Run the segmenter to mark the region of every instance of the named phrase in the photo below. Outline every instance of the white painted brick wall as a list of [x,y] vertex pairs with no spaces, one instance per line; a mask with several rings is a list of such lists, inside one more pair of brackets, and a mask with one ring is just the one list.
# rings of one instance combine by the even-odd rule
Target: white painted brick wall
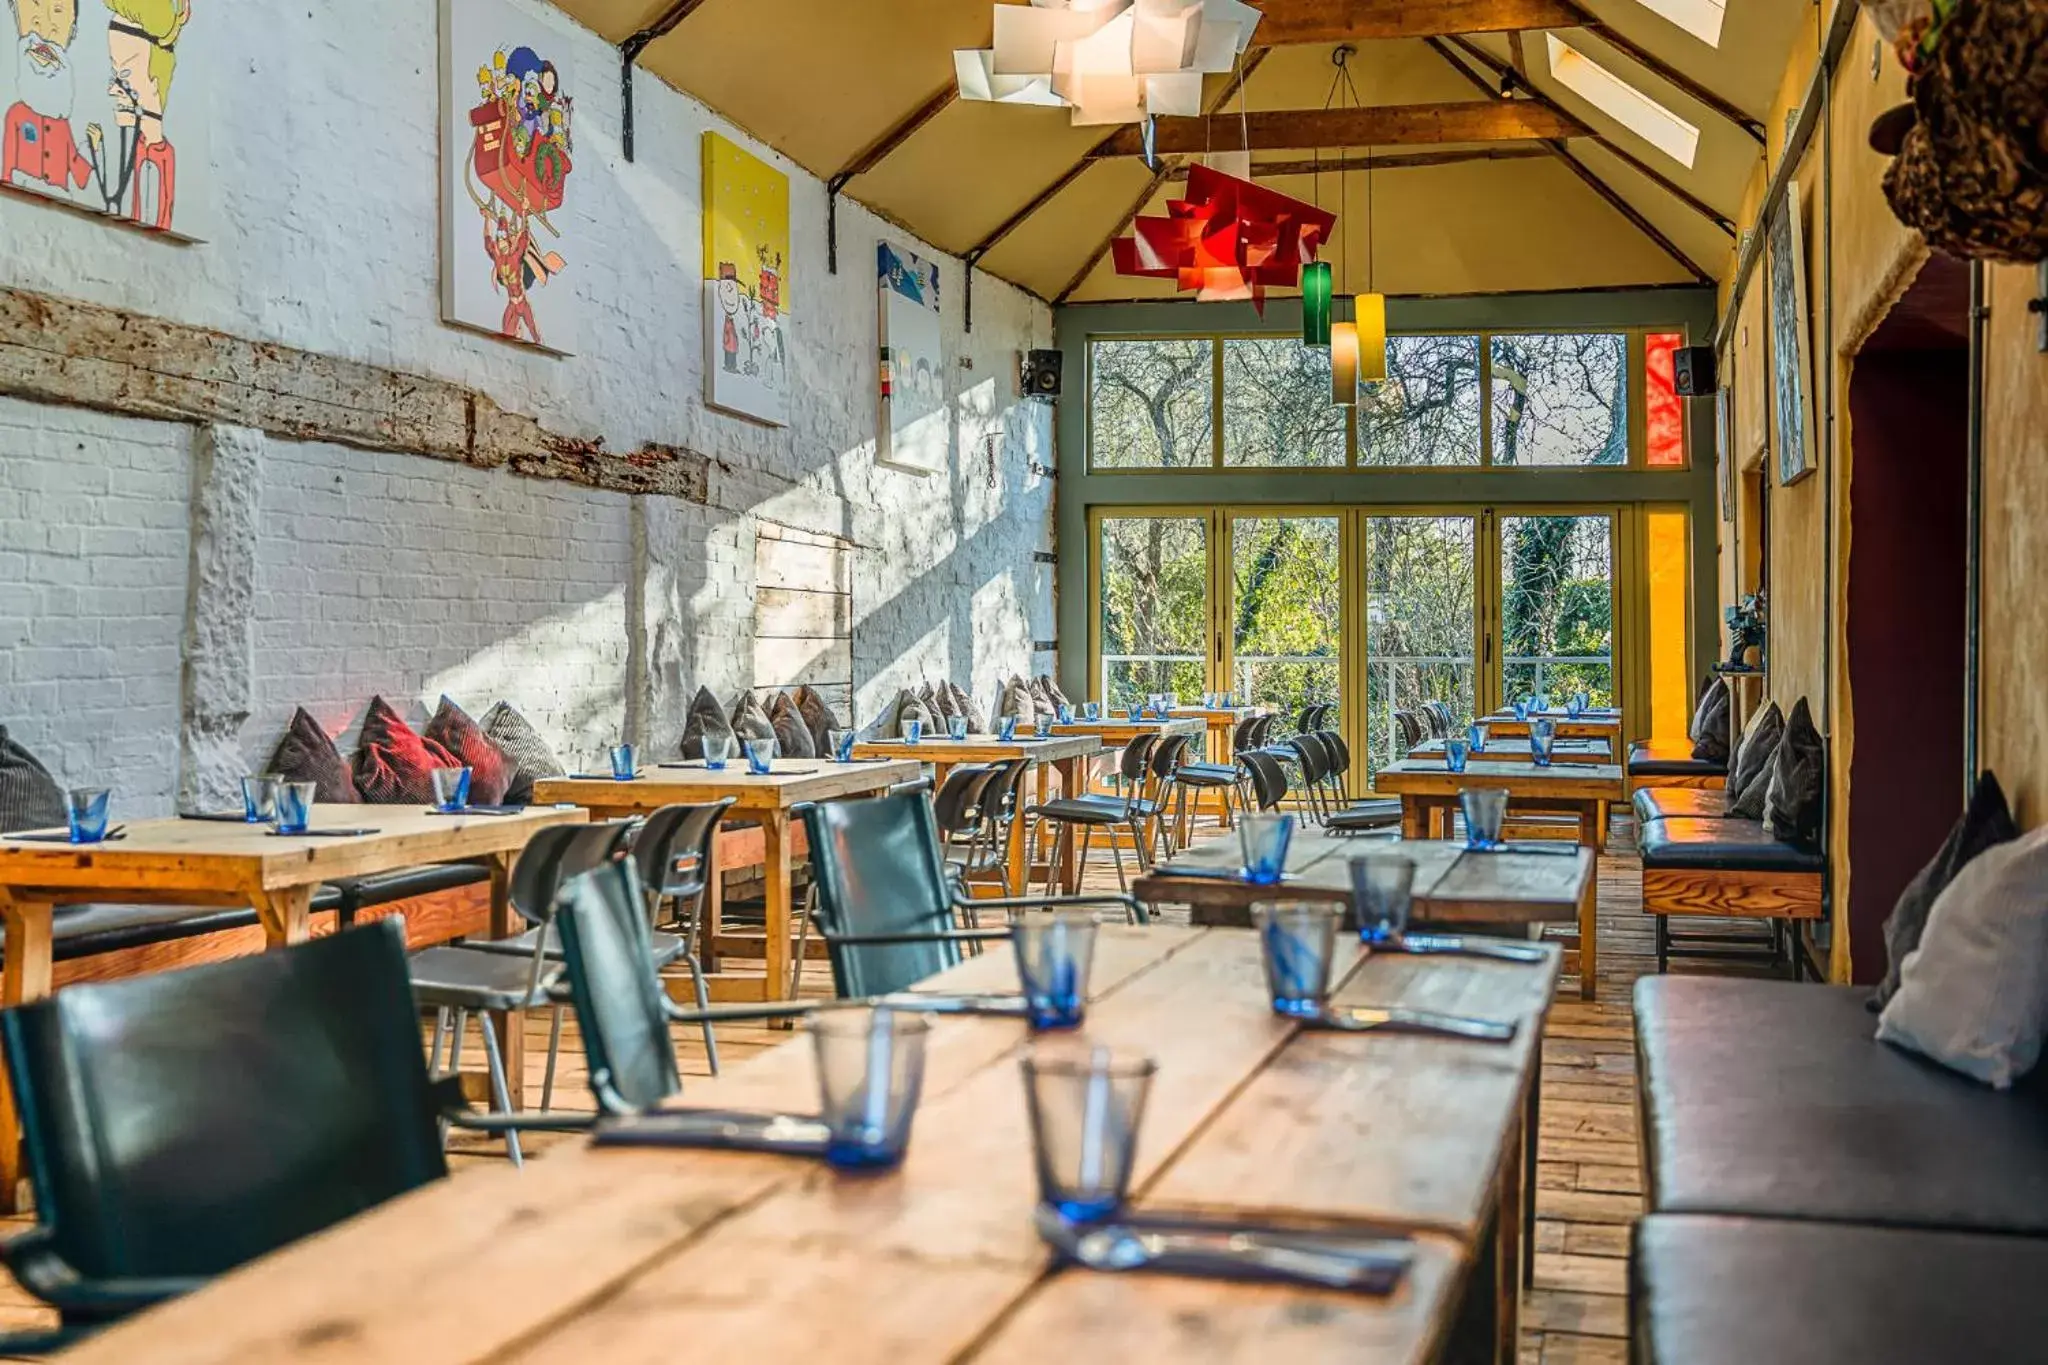
[[[577,356],[553,358],[441,324],[438,282],[437,6],[428,0],[365,0],[358,4],[267,7],[264,24],[215,24],[181,51],[180,104],[189,112],[210,87],[220,224],[214,242],[182,247],[14,196],[0,196],[0,281],[464,382],[563,431],[601,435],[614,449],[660,440],[712,455],[711,505],[641,509],[652,573],[634,577],[629,499],[412,457],[268,440],[262,465],[251,714],[240,740],[252,760],[267,754],[292,706],[304,702],[333,730],[354,725],[373,691],[426,704],[444,687],[474,709],[508,695],[580,762],[626,723],[628,694],[645,687],[644,737],[665,745],[679,729],[678,703],[702,681],[726,693],[750,681],[754,517],[847,537],[855,545],[855,677],[863,719],[917,676],[948,673],[986,696],[1000,675],[1050,667],[1029,645],[1052,636],[1049,572],[1030,553],[1049,544],[1050,487],[1025,467],[1052,463],[1050,411],[1014,396],[1017,353],[1052,343],[1049,309],[985,274],[974,281],[976,331],[963,332],[960,263],[942,263],[958,459],[948,475],[925,479],[874,465],[877,240],[939,255],[842,198],[838,275],[827,274],[823,183],[791,169],[794,410],[790,427],[771,429],[708,410],[700,400],[701,131],[746,137],[651,77],[637,81],[637,163],[619,157],[615,50],[550,10],[580,65],[577,192],[588,226],[565,276],[584,302]],[[166,806],[176,783],[192,431],[14,403],[0,409],[0,718],[66,769],[105,771],[141,804]],[[647,678],[628,678],[627,595],[644,594]],[[982,435],[997,433],[997,487],[989,488]]]

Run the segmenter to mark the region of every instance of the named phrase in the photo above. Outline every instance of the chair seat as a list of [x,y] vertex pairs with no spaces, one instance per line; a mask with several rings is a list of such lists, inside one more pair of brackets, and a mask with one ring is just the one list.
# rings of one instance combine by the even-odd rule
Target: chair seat
[[1693,758],[1690,744],[1680,742],[1664,743],[1637,741],[1631,744],[1627,754],[1627,771],[1630,776],[1697,777],[1726,776],[1727,762]]
[[459,946],[427,948],[408,959],[415,996],[423,1006],[502,1011],[529,1009],[552,1003],[545,989],[555,970],[542,969],[540,990],[532,988],[532,957]]
[[1243,777],[1242,772],[1233,765],[1201,763],[1183,765],[1175,771],[1175,781],[1186,785],[1198,787],[1216,787],[1235,786]]
[[1796,1361],[1804,1365],[1914,1365],[1938,1361],[1999,1365],[2040,1360],[2048,1331],[2048,1298],[2039,1289],[2048,1272],[2048,1241],[1974,1234],[1901,1230],[1774,1219],[1654,1215],[1636,1225],[1631,1250],[1632,1359],[1642,1365],[1748,1365],[1761,1361]]
[[1071,798],[1058,798],[1030,809],[1031,816],[1067,823],[1087,825],[1125,824],[1136,818],[1143,818],[1155,813],[1156,808],[1153,802],[1096,796],[1080,796]]
[[1731,798],[1725,789],[1712,789],[1669,787],[1645,787],[1637,790],[1632,798],[1635,815],[1640,823],[1669,818],[1728,819]]
[[1735,819],[1667,818],[1648,821],[1639,833],[1640,856],[1645,870],[1681,870],[1820,874],[1826,862],[1822,853],[1773,839],[1759,822]]
[[[110,952],[165,943],[260,924],[258,913],[251,907],[196,907],[192,905],[92,903],[56,907],[53,913],[53,960],[67,961]],[[311,902],[314,912],[338,909],[341,894],[331,886],[318,887]]]
[[1402,818],[1402,802],[1397,798],[1380,798],[1357,802],[1342,810],[1330,813],[1324,820],[1325,828],[1340,832],[1352,832],[1387,828],[1399,824]]
[[[457,946],[488,952],[531,959],[539,936],[544,932],[546,936],[545,956],[552,961],[563,958],[557,927],[551,923],[544,930],[535,928],[509,938],[490,940],[469,940]],[[651,956],[656,966],[668,966],[684,954],[686,943],[682,936],[658,931],[650,933]]]
[[1867,989],[1728,978],[1644,977],[1634,989],[1647,1204],[1652,1212],[1717,1213],[2048,1236],[2048,1079],[2038,1069],[2008,1092],[1998,1092],[1929,1061],[1876,1041]]

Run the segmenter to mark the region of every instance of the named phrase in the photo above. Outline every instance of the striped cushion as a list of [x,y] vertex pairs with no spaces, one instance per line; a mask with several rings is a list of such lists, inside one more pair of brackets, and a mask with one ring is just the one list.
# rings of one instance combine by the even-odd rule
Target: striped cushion
[[470,800],[480,805],[497,805],[505,802],[514,772],[513,762],[453,700],[444,695],[423,733],[424,738],[440,745],[471,771]]
[[0,725],[0,833],[63,826],[66,821],[63,794],[51,775],[33,755],[9,737],[6,727]]
[[356,788],[363,801],[381,804],[430,803],[433,798],[431,773],[434,768],[462,766],[444,747],[417,734],[381,696],[373,698],[363,725],[354,764]]
[[482,721],[483,733],[505,756],[512,768],[504,799],[509,804],[522,805],[531,802],[534,782],[540,778],[564,776],[566,770],[545,740],[524,716],[507,702],[499,701],[487,712]]

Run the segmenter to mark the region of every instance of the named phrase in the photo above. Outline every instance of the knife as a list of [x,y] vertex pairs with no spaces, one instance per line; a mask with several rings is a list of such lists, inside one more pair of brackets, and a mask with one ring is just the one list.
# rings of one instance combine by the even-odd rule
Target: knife
[[1517,1025],[1427,1011],[1379,1007],[1350,1007],[1332,1006],[1318,1019],[1310,1021],[1310,1026],[1353,1032],[1387,1031],[1424,1034],[1492,1042],[1508,1042],[1516,1036]]
[[1470,938],[1458,935],[1412,934],[1404,935],[1395,946],[1397,951],[1419,955],[1455,955],[1533,964],[1543,962],[1547,955],[1541,947],[1483,938]]

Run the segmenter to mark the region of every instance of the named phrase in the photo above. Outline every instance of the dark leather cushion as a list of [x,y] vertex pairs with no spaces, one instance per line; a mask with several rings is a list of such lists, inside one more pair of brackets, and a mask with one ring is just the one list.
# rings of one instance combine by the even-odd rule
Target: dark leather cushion
[[42,763],[9,736],[6,727],[0,725],[0,832],[35,830],[66,825],[67,817],[63,793]]
[[515,774],[515,763],[486,734],[482,728],[450,698],[443,695],[423,734],[423,738],[439,745],[455,758],[458,764],[471,768],[470,801],[482,805],[496,805],[504,803]]
[[820,750],[803,715],[795,702],[787,692],[778,692],[771,701],[768,711],[780,756],[792,758],[816,758]]
[[1718,1213],[2048,1235],[2048,1087],[2039,1071],[2003,1093],[1876,1040],[1863,989],[1763,980],[1660,976],[1638,980],[1635,991],[1646,1203],[1651,1212]]
[[1872,1009],[1881,1009],[1898,990],[1904,958],[1918,946],[1934,901],[1955,877],[1977,854],[2018,837],[2018,830],[1996,776],[1987,770],[1980,776],[1964,813],[1934,857],[1904,889],[1882,929],[1888,960],[1888,971],[1873,993]]
[[1638,833],[1639,850],[1644,868],[1799,873],[1821,873],[1826,861],[1820,853],[1773,839],[1758,822],[1724,818],[1663,818],[1645,823]]
[[1690,818],[1717,819],[1730,818],[1731,799],[1728,790],[1667,787],[1645,787],[1635,791],[1632,802],[1637,820],[1642,823],[1669,818]]
[[373,698],[363,724],[353,766],[356,789],[363,801],[380,804],[431,803],[433,797],[431,773],[435,768],[463,766],[447,749],[415,732],[389,703],[380,696]]
[[1808,845],[1816,845],[1820,839],[1822,799],[1826,778],[1824,742],[1812,720],[1807,700],[1802,697],[1795,703],[1786,723],[1785,735],[1773,759],[1762,823],[1774,837]]
[[1764,1361],[1796,1361],[1803,1365],[1925,1365],[1934,1361],[1985,1365],[2039,1361],[2048,1337],[2048,1297],[2039,1290],[2048,1272],[2048,1242],[1977,1234],[1886,1229],[1766,1219],[1657,1215],[1636,1224],[1631,1247],[1631,1317],[1635,1361],[1640,1365],[1749,1365]]
[[1701,695],[1689,732],[1693,742],[1692,754],[1696,758],[1726,764],[1731,752],[1730,734],[1732,721],[1731,700],[1728,687],[1717,678],[1710,677]]
[[822,694],[808,685],[802,685],[795,691],[793,699],[811,734],[814,748],[819,755],[829,755],[830,747],[829,735],[832,730],[847,728],[833,710]]
[[707,735],[724,737],[728,757],[735,755],[739,749],[731,721],[709,687],[700,687],[689,707],[680,747],[681,755],[688,760],[704,758],[704,740]]
[[362,909],[488,881],[490,872],[479,864],[451,863],[414,867],[362,877],[337,879],[334,885],[345,920]]
[[1627,757],[1628,772],[1632,776],[1694,777],[1725,776],[1728,768],[1726,762],[1693,758],[1691,747],[1685,744],[1660,744],[1647,741],[1637,741],[1630,746]]
[[296,710],[270,761],[269,770],[287,781],[315,783],[315,800],[320,803],[357,803],[360,799],[350,767],[320,723],[302,707]]

